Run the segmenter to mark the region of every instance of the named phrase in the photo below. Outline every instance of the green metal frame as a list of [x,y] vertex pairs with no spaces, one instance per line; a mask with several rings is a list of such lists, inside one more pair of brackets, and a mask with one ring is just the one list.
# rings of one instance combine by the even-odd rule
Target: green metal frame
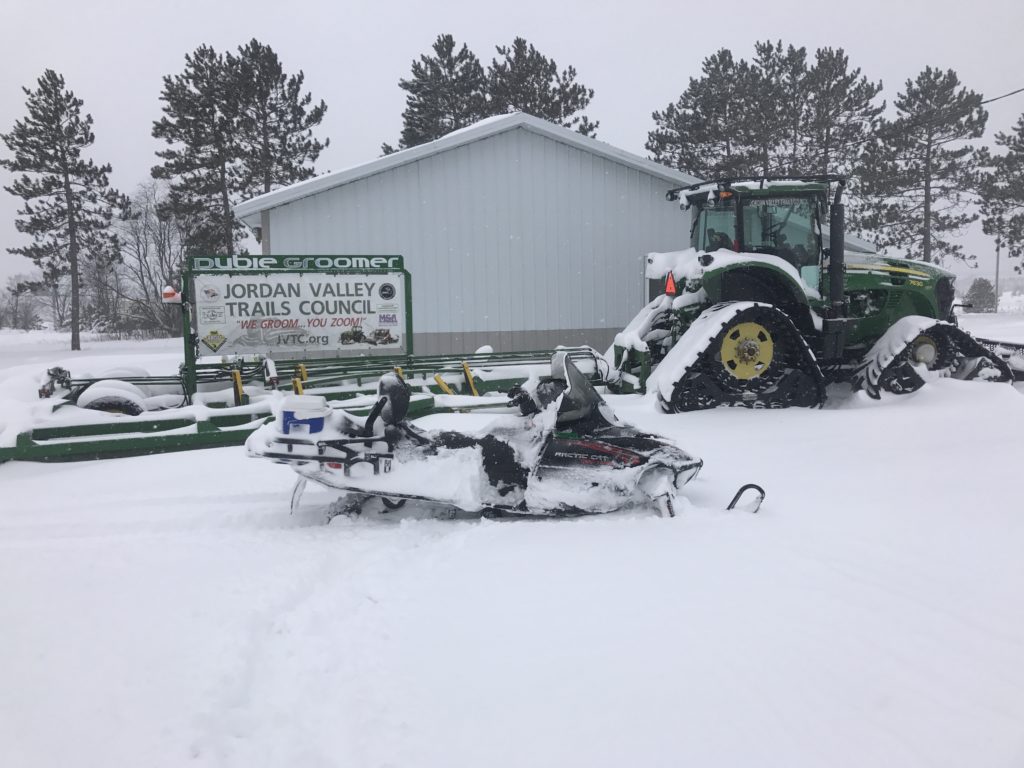
[[[196,394],[219,383],[229,387],[237,375],[239,384],[259,384],[273,392],[265,378],[264,359],[221,361],[205,360],[199,356],[190,302],[195,274],[263,274],[290,271],[285,267],[296,260],[360,260],[387,263],[387,268],[314,268],[301,271],[341,274],[401,274],[404,280],[407,354],[274,360],[278,373],[277,391],[296,391],[292,382],[299,380],[299,391],[321,395],[330,400],[346,400],[374,392],[380,375],[399,369],[416,390],[432,393],[414,395],[409,414],[414,418],[438,411],[466,410],[464,403],[455,408],[438,406],[433,396],[446,391],[483,394],[506,390],[525,378],[512,370],[517,366],[543,365],[550,361],[551,350],[502,354],[499,358],[488,354],[417,356],[413,354],[412,280],[400,256],[372,257],[192,257],[183,275],[181,290],[182,329],[184,353],[179,375],[121,379],[137,385],[176,385],[182,388],[183,404],[191,404]],[[0,449],[0,463],[12,460],[57,462],[133,456],[243,444],[251,431],[268,418],[271,406],[262,407],[260,401],[251,403],[239,392],[232,407],[207,404],[200,419],[192,412],[175,417],[173,409],[153,414],[120,417],[115,421],[72,425],[40,426],[18,436],[14,446]],[[97,378],[74,378],[65,370],[51,369],[51,383],[69,391],[66,404],[72,404]],[[197,261],[233,264],[244,262],[247,270],[193,268]],[[570,354],[590,358],[594,352],[586,348],[571,348]],[[445,388],[434,381],[435,374],[441,374]],[[594,381],[603,380],[599,369],[595,369]],[[494,403],[481,402],[481,407],[494,407]],[[354,408],[355,414],[368,409]]]
[[[213,419],[203,422],[186,419],[171,419],[160,421],[151,420],[121,425],[96,424],[36,429],[19,435],[13,448],[0,448],[0,463],[11,460],[50,462],[75,461],[136,456],[243,444],[251,430],[239,429],[228,430],[223,428],[232,425]],[[183,432],[175,431],[193,426],[195,431]],[[254,429],[261,423],[260,419],[251,422]],[[227,422],[233,421],[238,417],[224,417]],[[82,437],[94,437],[94,440],[78,440]],[[106,431],[105,427],[120,428]]]
[[[39,461],[72,461],[132,456],[243,444],[251,431],[245,425],[255,428],[268,417],[269,405],[265,411],[234,413],[227,407],[224,412],[199,421],[192,415],[176,418],[172,416],[122,417],[116,422],[38,427],[18,435],[14,447],[0,447],[0,463],[12,460]],[[181,385],[184,403],[190,403],[201,387],[222,383],[229,386],[236,370],[244,383],[262,382],[262,361],[204,362],[198,356],[190,301],[195,274],[265,274],[272,271],[297,271],[284,268],[287,260],[325,257],[283,257],[245,257],[246,261],[259,264],[261,268],[245,270],[195,268],[196,261],[216,262],[209,257],[190,257],[182,276],[181,295],[183,362],[178,376],[132,377],[123,381],[141,385]],[[301,271],[343,274],[402,274],[405,292],[406,340],[408,355],[402,356],[403,362],[410,359],[413,341],[412,326],[411,277],[399,256],[382,257],[328,257],[334,259],[361,259],[387,262],[390,268],[346,269],[316,268]],[[74,378],[59,369],[55,371],[61,387],[68,389],[68,403],[74,403],[81,392],[100,379]],[[310,362],[312,366],[324,368],[333,379],[344,378],[344,358]],[[416,400],[410,411],[417,416],[433,410],[433,399],[426,401]],[[353,390],[326,394],[331,399],[362,395],[357,386]],[[393,366],[377,357],[374,370],[391,370]],[[290,380],[278,385],[279,389],[291,389]]]
[[[13,460],[44,462],[67,462],[108,458],[118,458],[208,448],[242,445],[253,430],[269,419],[269,406],[266,411],[215,415],[205,420],[197,420],[193,417],[181,418],[148,419],[127,417],[125,421],[37,428],[19,435],[14,447],[0,449],[0,463]],[[412,399],[409,409],[409,417],[416,418],[438,411],[433,398],[420,396]],[[367,415],[370,405],[350,409],[356,415]]]

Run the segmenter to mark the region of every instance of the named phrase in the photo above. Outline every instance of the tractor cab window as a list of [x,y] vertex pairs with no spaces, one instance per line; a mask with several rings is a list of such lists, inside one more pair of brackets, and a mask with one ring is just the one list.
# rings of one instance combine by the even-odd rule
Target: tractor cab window
[[691,233],[691,246],[702,251],[714,251],[720,249],[736,250],[736,208],[734,199],[724,199],[716,201],[712,200],[690,201],[696,210]]
[[763,253],[781,257],[793,265],[797,270],[818,264],[821,235],[816,208],[816,201],[809,197],[748,197],[743,203],[743,230],[745,251]]

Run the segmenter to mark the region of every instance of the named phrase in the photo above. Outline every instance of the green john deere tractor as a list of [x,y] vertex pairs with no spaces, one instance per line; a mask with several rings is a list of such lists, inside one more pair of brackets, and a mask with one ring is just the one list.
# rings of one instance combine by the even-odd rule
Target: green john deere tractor
[[[651,301],[615,339],[614,362],[620,392],[655,388],[665,411],[686,411],[726,405],[753,407],[820,406],[825,400],[827,383],[849,381],[875,398],[882,391],[905,394],[919,389],[930,377],[945,376],[1001,382],[1012,381],[1014,375],[1006,361],[957,327],[953,312],[954,275],[931,264],[846,251],[842,194],[846,179],[832,176],[723,179],[670,191],[669,198],[692,212],[691,247],[681,252],[649,254],[646,276],[664,285],[664,292]],[[836,188],[829,206],[829,184]]]

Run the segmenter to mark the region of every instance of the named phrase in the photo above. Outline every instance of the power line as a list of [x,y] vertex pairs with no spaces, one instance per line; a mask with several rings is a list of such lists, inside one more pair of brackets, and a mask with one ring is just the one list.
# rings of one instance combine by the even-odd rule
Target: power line
[[1019,93],[1024,92],[1024,87],[1015,90],[1002,95],[985,100],[981,101],[981,104],[985,104],[1000,100]]
[[[943,115],[941,109],[936,111],[932,116],[916,122],[912,120],[903,125],[901,131],[894,125],[894,130],[889,132],[894,135],[900,133],[904,133],[915,128],[924,127],[941,120],[956,116],[957,117],[968,114],[974,108],[970,105],[966,105],[966,110],[952,110]],[[1024,92],[1024,87],[1022,87],[1007,93],[994,97],[980,101],[979,104],[986,104],[1001,100],[1013,95]],[[880,132],[881,135],[887,132]],[[878,134],[874,137],[880,137]],[[886,138],[889,136],[880,136]]]
[[[946,119],[956,118],[968,115],[975,107],[971,105],[966,105],[966,109],[950,110],[943,113],[941,109],[935,111],[930,115],[917,120],[909,120],[901,124],[894,120],[889,131],[879,131],[865,138],[837,145],[835,149],[844,149],[865,144],[877,139],[885,139],[906,134],[918,128],[923,128]],[[978,105],[988,104],[1024,92],[1024,86],[1004,94],[977,102]]]
[[[964,105],[959,109],[942,108],[934,109],[928,114],[911,119],[897,117],[896,121],[891,121],[889,129],[877,131],[865,137],[836,145],[832,150],[836,151],[863,145],[879,139],[883,140],[902,135],[906,135],[915,129],[924,128],[947,119],[954,119],[968,115],[980,105],[992,103],[1024,92],[1024,86],[1003,94],[971,104]],[[779,170],[783,169],[788,159],[782,158]],[[940,143],[948,143],[959,139],[953,138]]]

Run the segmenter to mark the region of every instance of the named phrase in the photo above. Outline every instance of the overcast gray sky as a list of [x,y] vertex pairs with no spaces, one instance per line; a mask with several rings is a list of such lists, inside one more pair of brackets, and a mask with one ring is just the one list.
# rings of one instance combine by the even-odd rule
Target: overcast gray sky
[[[58,70],[95,119],[94,160],[113,164],[112,182],[127,194],[147,178],[160,144],[150,136],[152,122],[160,116],[161,76],[181,72],[186,54],[205,42],[223,52],[255,38],[274,47],[289,72],[304,70],[307,89],[329,105],[320,133],[332,142],[317,164],[318,171],[340,169],[376,158],[382,141],[397,142],[405,96],[396,83],[409,73],[411,61],[426,50],[443,31],[468,44],[486,66],[494,55],[494,47],[521,35],[561,66],[575,66],[579,80],[597,92],[587,114],[600,121],[598,138],[642,156],[652,113],[677,98],[706,56],[725,46],[739,57],[750,58],[755,40],[778,39],[809,48],[841,46],[870,79],[883,81],[887,102],[927,65],[955,69],[965,85],[990,97],[1024,86],[1024,3],[1020,0],[858,0],[848,3],[730,0],[726,2],[634,0],[630,2],[526,0],[504,3],[458,0],[428,2],[337,0],[287,3],[267,0],[4,0],[0,5],[0,132],[7,132],[25,112],[22,86],[33,87],[45,68]],[[14,226],[17,199],[0,190],[0,278],[30,269],[30,261],[6,253],[6,248],[23,243]],[[1024,111],[1024,93],[990,105],[989,134],[1008,129]],[[985,262],[977,274],[991,274],[993,260],[988,239],[974,234],[966,242]],[[10,184],[10,174],[0,169],[0,184]]]

